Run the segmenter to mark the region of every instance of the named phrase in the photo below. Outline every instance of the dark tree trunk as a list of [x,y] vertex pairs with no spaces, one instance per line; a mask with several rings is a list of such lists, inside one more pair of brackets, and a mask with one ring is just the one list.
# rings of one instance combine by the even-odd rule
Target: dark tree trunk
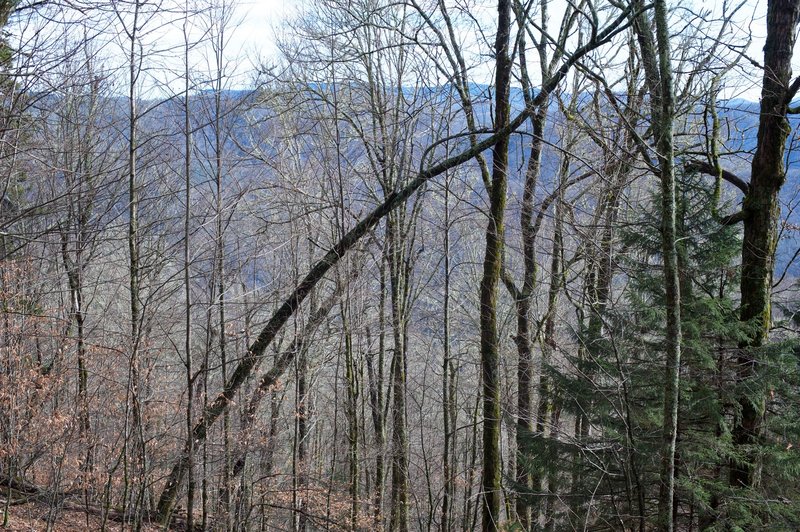
[[[785,146],[790,129],[786,116],[792,93],[790,87],[792,53],[796,38],[795,32],[800,14],[800,0],[770,0],[768,4],[767,25],[767,39],[764,48],[764,73],[756,153],[752,161],[751,180],[748,193],[744,200],[744,233],[742,253],[741,300],[741,320],[748,329],[748,337],[739,354],[737,381],[746,388],[746,383],[755,376],[758,362],[754,350],[764,344],[767,339],[771,321],[771,294],[778,223],[780,214],[779,193],[786,176],[783,162]],[[733,426],[733,444],[739,447],[757,444],[760,438],[765,408],[764,398],[743,394],[738,400],[741,412]],[[731,459],[730,482],[731,486],[752,486],[757,482],[755,454],[745,450],[743,460]]]
[[391,476],[392,480],[391,495],[390,529],[404,531],[408,529],[408,440],[406,424],[406,344],[406,316],[404,292],[408,280],[404,266],[404,249],[405,236],[401,235],[402,219],[395,210],[387,218],[388,259],[390,278],[390,301],[392,314],[393,352],[391,367],[392,419],[392,453]]
[[[482,526],[484,531],[498,530],[501,516],[501,485],[502,465],[500,453],[501,414],[500,393],[500,359],[496,312],[498,287],[502,264],[509,142],[509,136],[503,135],[493,147],[491,190],[489,194],[490,202],[483,273],[480,290],[481,363],[483,382],[483,458],[482,497],[483,501]],[[509,123],[509,94],[511,63],[509,56],[510,24],[510,0],[499,0],[498,5],[498,27],[495,45],[496,71],[495,130],[501,130]]]

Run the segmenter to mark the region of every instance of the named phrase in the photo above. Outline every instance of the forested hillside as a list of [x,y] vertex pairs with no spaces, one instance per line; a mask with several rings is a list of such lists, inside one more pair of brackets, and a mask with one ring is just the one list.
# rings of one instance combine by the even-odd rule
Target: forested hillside
[[800,155],[800,78],[792,73],[800,0],[680,2],[629,0],[315,0],[253,37],[249,50],[276,49],[274,55],[248,56],[233,45],[248,11],[228,0],[0,0],[0,449],[0,530],[554,530],[800,530]]

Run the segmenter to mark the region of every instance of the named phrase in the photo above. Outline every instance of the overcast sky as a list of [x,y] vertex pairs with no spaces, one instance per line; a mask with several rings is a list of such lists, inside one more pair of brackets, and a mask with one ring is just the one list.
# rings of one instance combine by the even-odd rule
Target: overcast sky
[[[301,6],[307,4],[313,9],[313,1],[303,0],[238,0],[234,18],[235,28],[226,32],[229,38],[226,54],[229,59],[229,74],[240,73],[234,86],[245,87],[252,79],[252,66],[262,60],[269,61],[276,53],[275,40],[286,21],[294,17]],[[735,23],[723,37],[723,41],[740,41],[745,35],[753,35],[753,41],[748,51],[750,57],[760,63],[763,59],[762,47],[765,33],[766,1],[745,0],[745,5],[735,14]],[[761,71],[746,60],[742,62],[740,83],[731,82],[724,93],[725,97],[742,97],[752,100],[759,100]],[[723,11],[730,12],[730,3],[743,0],[676,0],[683,18],[690,19],[690,13],[697,13],[701,10],[711,10],[710,19],[717,19]],[[165,63],[180,63],[178,50],[182,41],[180,28],[172,24],[169,33],[153,37],[153,41],[160,44],[162,50],[171,50],[161,54]],[[126,47],[124,40],[113,36],[117,30],[110,26],[111,39],[117,39],[117,43],[108,42],[108,58],[120,53],[119,58],[125,60],[121,53]],[[555,18],[561,11],[558,4],[567,0],[551,0],[550,11]],[[207,59],[199,50],[195,63],[202,70]],[[795,74],[800,73],[800,49],[795,52]],[[480,83],[489,83],[492,78],[487,64],[486,79],[474,79]],[[153,86],[171,81],[154,79]],[[680,44],[676,39],[674,53],[680,53]],[[168,67],[176,71],[183,70],[176,64]],[[676,26],[676,31],[686,31],[685,27]],[[491,2],[486,2],[486,9],[491,11]]]
[[[268,58],[275,53],[274,39],[282,24],[294,15],[303,2],[295,0],[243,0],[238,6],[238,17],[241,21],[241,25],[230,39],[232,48],[241,52],[245,58],[253,58],[259,56]],[[759,62],[763,59],[763,44],[765,36],[766,1],[746,0],[745,5],[737,12],[734,25],[730,30],[730,36],[752,34],[753,40],[748,51],[748,55]],[[745,71],[751,74],[751,79],[743,79],[739,86],[729,86],[726,92],[728,97],[742,97],[752,100],[758,100],[760,93],[760,73],[748,67]],[[734,3],[738,4],[740,0],[684,0],[676,4],[686,9],[698,13],[701,9],[712,10],[711,18],[720,16],[724,10],[728,11]],[[795,54],[795,74],[800,73],[800,43]],[[555,15],[560,11],[553,6],[550,11]]]
[[231,46],[247,57],[251,57],[255,55],[270,56],[276,52],[274,44],[275,35],[280,29],[281,25],[295,14],[301,2],[294,0],[242,0],[237,7],[237,19],[241,20],[240,25],[231,37]]

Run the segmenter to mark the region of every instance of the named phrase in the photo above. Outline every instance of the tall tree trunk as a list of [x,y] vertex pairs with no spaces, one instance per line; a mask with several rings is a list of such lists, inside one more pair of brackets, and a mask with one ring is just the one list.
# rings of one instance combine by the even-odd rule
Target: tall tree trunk
[[142,406],[142,391],[140,350],[141,334],[140,254],[139,239],[139,186],[137,169],[138,131],[137,87],[142,58],[138,54],[141,2],[135,1],[133,7],[133,16],[132,27],[127,29],[128,42],[129,46],[127,59],[129,71],[128,88],[128,207],[129,295],[130,301],[130,355],[128,372],[129,388],[128,392],[131,408],[136,455],[132,463],[129,455],[129,434],[126,433],[124,466],[125,470],[125,487],[127,492],[131,481],[130,470],[139,476],[139,489],[134,507],[134,527],[139,529],[141,520],[141,512],[147,487],[146,475],[147,463]]
[[[343,327],[343,332],[345,363],[345,377],[346,391],[345,404],[347,423],[348,455],[350,507],[350,525],[353,530],[358,529],[359,499],[359,459],[358,455],[359,445],[359,435],[358,404],[359,392],[353,342],[349,294],[340,303],[340,310]],[[341,278],[336,281],[342,283]]]
[[680,375],[681,342],[680,303],[680,291],[676,242],[676,212],[673,134],[673,126],[675,117],[673,79],[670,52],[667,0],[655,0],[655,26],[656,40],[654,44],[650,27],[644,14],[638,15],[635,26],[642,53],[642,62],[651,99],[652,132],[655,140],[661,186],[661,230],[667,322],[666,326],[665,353],[664,407],[661,479],[659,494],[658,517],[659,529],[667,531],[673,530],[674,479]]
[[405,275],[403,246],[405,239],[401,234],[402,221],[395,210],[387,219],[390,284],[390,297],[394,346],[391,366],[392,380],[392,475],[390,529],[403,531],[408,529],[407,520],[408,452],[407,447],[405,389],[406,385],[405,306],[405,285],[408,280]]
[[191,458],[187,467],[187,514],[186,529],[192,532],[194,524],[194,507],[195,489],[194,466],[194,443],[191,433],[193,425],[194,382],[191,343],[192,335],[191,300],[190,249],[191,182],[191,136],[190,121],[191,121],[189,92],[190,88],[189,67],[189,57],[190,45],[188,32],[189,14],[187,6],[184,23],[184,59],[185,63],[184,106],[184,176],[185,196],[183,257],[184,263],[185,330],[184,359],[186,378],[186,384],[187,402],[185,414],[187,443]]
[[[224,29],[221,25],[214,34],[212,45],[214,56],[213,115],[211,120],[213,131],[213,174],[215,189],[215,271],[217,299],[216,303],[218,320],[218,343],[222,380],[227,383],[229,372],[228,362],[227,327],[226,277],[225,258],[227,256],[224,215],[225,204],[224,199],[224,177],[223,164],[224,156],[223,115],[224,111],[222,102],[225,74],[224,50],[226,45]],[[231,474],[232,470],[230,446],[230,414],[227,408],[223,414],[223,445],[222,483],[220,494],[223,518],[227,528],[232,527],[232,493]],[[224,5],[220,20],[213,23],[224,25]]]
[[377,369],[373,364],[374,355],[367,356],[367,366],[369,386],[370,402],[375,442],[375,467],[373,505],[373,523],[376,528],[382,528],[383,485],[384,481],[384,448],[385,442],[384,397],[383,391],[386,333],[385,329],[386,321],[385,317],[386,297],[386,252],[385,249],[381,259],[380,269],[379,320]]
[[[562,157],[559,173],[559,188],[558,197],[555,201],[554,230],[551,256],[550,283],[548,290],[548,304],[544,322],[544,337],[542,343],[542,357],[538,388],[538,403],[536,418],[535,430],[538,437],[543,438],[551,415],[554,403],[550,379],[547,373],[547,367],[551,361],[556,349],[556,318],[562,282],[563,222],[564,212],[563,197],[570,167],[570,157],[565,153]],[[544,505],[544,523],[546,528],[553,526],[552,513],[552,497],[554,486],[550,485],[547,490],[548,496]],[[540,491],[544,484],[544,478],[538,478],[533,486],[534,492]],[[555,469],[551,466],[543,469]]]
[[454,494],[453,459],[453,436],[455,432],[455,409],[453,393],[455,378],[451,350],[450,324],[450,191],[449,176],[445,175],[444,186],[444,275],[443,328],[442,393],[443,434],[442,469],[443,483],[442,502],[440,520],[440,532],[448,532],[451,526],[450,519],[452,501]]
[[306,532],[308,523],[305,509],[308,501],[308,470],[309,466],[307,452],[308,422],[310,417],[308,375],[308,362],[307,349],[303,348],[298,352],[297,367],[297,469],[297,489],[299,493],[299,501],[295,503],[297,528],[298,532]]
[[[744,235],[742,248],[741,303],[741,320],[747,328],[748,338],[742,345],[738,359],[737,382],[746,389],[748,383],[756,374],[758,360],[754,351],[766,342],[771,324],[771,296],[778,223],[780,214],[779,193],[787,175],[783,163],[785,146],[790,127],[787,119],[788,105],[797,90],[796,82],[790,87],[791,63],[800,11],[800,0],[769,0],[767,15],[767,37],[764,49],[764,72],[756,152],[752,162],[750,187],[743,204],[744,222]],[[745,457],[741,459],[732,458],[730,465],[730,484],[735,487],[757,485],[757,453],[747,448],[758,443],[761,437],[763,418],[765,414],[765,397],[744,393],[738,400],[740,411],[732,429],[734,446],[745,448],[735,455]]]
[[531,523],[531,512],[529,500],[532,478],[529,468],[523,465],[529,440],[533,432],[533,425],[531,393],[533,379],[533,367],[531,314],[531,304],[536,281],[537,269],[535,245],[537,228],[533,225],[533,206],[537,182],[540,170],[544,130],[549,100],[548,98],[537,109],[532,119],[533,138],[526,173],[520,219],[522,236],[524,270],[521,290],[512,291],[515,301],[517,333],[514,339],[518,350],[517,382],[516,473],[516,481],[523,496],[516,498],[515,511],[521,526],[525,529],[529,528]]
[[[499,340],[497,330],[497,295],[502,263],[508,162],[509,136],[503,135],[492,149],[492,180],[489,195],[489,219],[486,232],[486,246],[480,291],[481,369],[483,381],[483,433],[482,526],[484,531],[498,530],[501,518],[501,485],[502,465],[500,453],[501,413],[500,391],[501,383]],[[496,88],[494,128],[501,131],[509,122],[509,96],[511,64],[509,53],[511,0],[498,0],[498,28],[495,42]]]
[[[532,136],[525,176],[520,214],[521,239],[524,271],[520,288],[516,288],[508,272],[503,271],[503,280],[515,301],[517,333],[514,339],[518,353],[517,376],[517,403],[516,454],[510,457],[510,470],[515,471],[515,481],[522,496],[516,497],[514,512],[521,526],[527,530],[538,517],[531,515],[530,492],[537,492],[542,480],[532,476],[529,467],[523,465],[529,452],[529,441],[534,432],[531,390],[534,382],[532,345],[535,340],[531,316],[532,299],[537,282],[536,240],[544,214],[551,204],[553,196],[543,202],[534,220],[534,206],[536,190],[541,171],[542,156],[545,143],[545,128],[551,100],[547,94],[538,104],[533,105],[534,86],[529,74],[527,54],[527,36],[534,37],[530,32],[532,4],[514,0],[512,8],[516,18],[518,34],[516,46],[520,70],[520,77],[525,103],[534,110],[530,119]],[[545,36],[549,31],[549,0],[538,0],[540,38],[534,42],[542,84],[550,80],[554,65],[563,58],[563,50],[556,48],[551,55]],[[575,23],[572,7],[567,7],[563,14],[562,23],[559,33],[559,40],[570,34]],[[566,187],[566,175],[555,194],[562,194],[561,187]],[[578,42],[582,43],[583,39],[579,32]]]

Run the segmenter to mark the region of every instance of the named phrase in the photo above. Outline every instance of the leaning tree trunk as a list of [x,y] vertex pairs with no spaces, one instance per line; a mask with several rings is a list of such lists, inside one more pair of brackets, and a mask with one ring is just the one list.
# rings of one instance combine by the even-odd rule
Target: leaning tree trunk
[[[402,188],[387,195],[383,202],[363,218],[318,260],[272,315],[255,340],[238,362],[216,398],[207,405],[192,431],[196,448],[204,444],[209,430],[228,407],[241,386],[247,380],[269,346],[285,324],[328,271],[365,235],[374,228],[387,214],[401,205],[427,182],[433,178],[474,158],[517,129],[530,117],[531,110],[541,103],[567,75],[572,66],[591,51],[608,42],[621,31],[630,9],[625,9],[587,44],[578,47],[542,87],[528,107],[502,126],[498,125],[495,132],[461,152],[421,171]],[[175,459],[158,501],[156,515],[163,523],[173,511],[179,492],[186,476],[190,450],[185,446]]]

